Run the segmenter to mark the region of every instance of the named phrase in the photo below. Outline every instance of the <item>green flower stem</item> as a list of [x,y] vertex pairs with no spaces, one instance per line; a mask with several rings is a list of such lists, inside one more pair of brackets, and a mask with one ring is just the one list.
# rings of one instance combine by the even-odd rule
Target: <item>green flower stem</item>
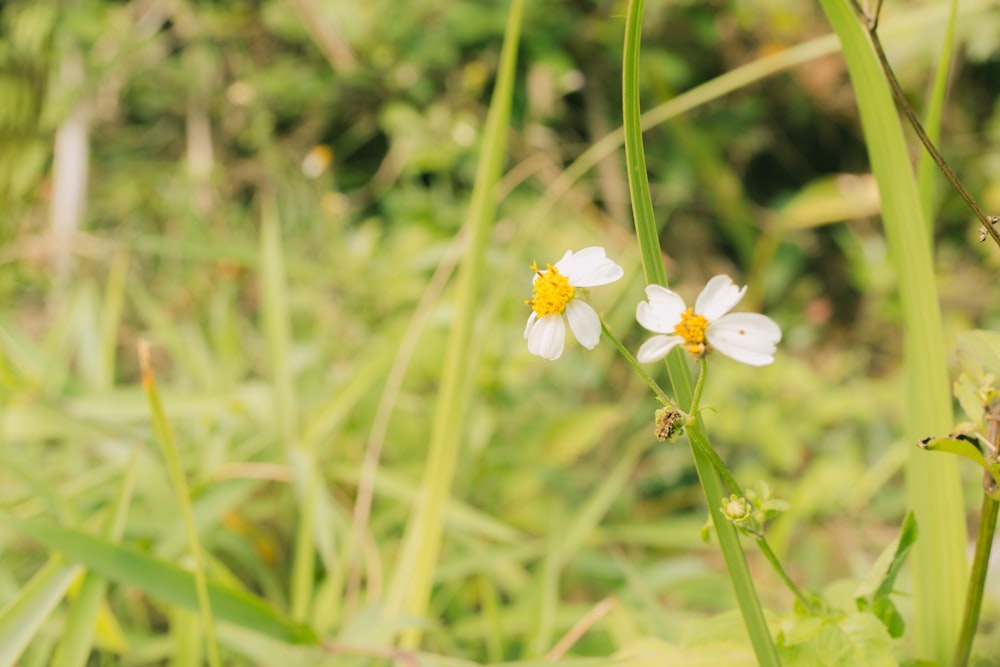
[[693,399],[689,410],[689,414],[696,415],[698,411],[707,373],[707,364],[706,355],[702,355],[700,359],[700,366],[698,379],[695,386]]
[[618,339],[611,332],[603,318],[600,318],[602,330],[604,334],[615,346],[623,357],[628,361],[656,395],[659,401],[664,405],[675,405],[672,401],[658,384],[642,367],[639,363]]
[[146,341],[140,341],[138,353],[142,375],[142,384],[147,396],[155,432],[163,453],[171,485],[178,500],[187,534],[193,565],[193,572],[202,628],[205,634],[209,667],[222,667],[217,642],[213,616],[209,600],[204,560],[194,520],[189,488],[176,442],[159,395]]
[[761,534],[755,536],[760,549],[779,577],[802,604],[809,610],[815,610],[816,606],[803,592],[795,583],[786,572],[764,536]]
[[724,462],[708,441],[707,437],[701,437],[694,440],[692,444],[697,450],[710,464],[716,471],[721,476],[722,480],[729,489],[730,493],[735,494],[741,497],[745,497],[743,490]]
[[[966,593],[965,606],[957,644],[952,662],[952,667],[963,667],[968,664],[981,610],[984,588],[1000,507],[1000,502],[989,492],[991,478],[987,477],[984,481],[985,492],[983,498],[980,522],[972,568]],[[991,464],[995,463],[1000,442],[1000,414],[1000,406],[994,401],[988,406],[987,413],[988,431],[987,435],[991,448],[988,459]]]
[[[816,606],[810,601],[789,576],[781,564],[762,533],[752,533],[759,547],[780,578],[794,595],[810,610]],[[731,493],[744,498],[746,497],[740,485],[722,459],[706,440],[697,442],[699,447],[708,445],[700,451],[708,459],[719,474]],[[690,414],[695,415],[698,409],[707,374],[707,360],[704,354],[700,360],[700,373],[694,389],[694,396],[691,403]]]
[[[639,98],[639,65],[640,39],[644,0],[630,0],[627,11],[623,57],[623,109],[627,173],[635,226],[647,283],[667,285],[649,186],[643,147]],[[738,604],[759,665],[767,667],[781,664],[757,595],[737,530],[724,516],[720,503],[723,493],[721,481],[705,451],[711,448],[700,421],[695,414],[686,428],[695,464]],[[681,404],[690,404],[693,395],[691,375],[682,350],[676,348],[667,356],[667,364],[676,399]]]
[[974,558],[967,591],[963,616],[958,642],[952,663],[952,667],[965,667],[970,659],[972,646],[979,620],[983,596],[983,591],[997,523],[999,503],[988,495],[984,494],[981,512],[981,517]]

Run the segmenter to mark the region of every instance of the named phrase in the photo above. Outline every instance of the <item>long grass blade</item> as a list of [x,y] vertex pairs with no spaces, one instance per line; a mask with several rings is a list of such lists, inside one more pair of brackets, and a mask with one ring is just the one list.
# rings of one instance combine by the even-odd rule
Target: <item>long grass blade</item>
[[80,571],[79,566],[65,563],[62,559],[52,559],[22,588],[18,594],[0,613],[0,667],[12,667],[56,606],[66,594],[71,584]]
[[[85,666],[92,646],[96,623],[107,589],[107,579],[92,572],[87,572],[84,576],[79,592],[70,609],[64,632],[50,667],[80,667]],[[129,506],[131,501],[135,477],[135,454],[133,453],[123,475],[119,492],[108,512],[103,529],[104,536],[110,541],[119,541],[123,535]]]
[[[503,160],[513,92],[523,0],[512,0],[506,27],[497,80],[492,99],[466,224],[471,231],[469,247],[458,273],[456,318],[450,332],[441,378],[439,395],[432,422],[428,457],[418,500],[408,523],[401,556],[389,590],[385,611],[390,618],[403,612],[412,617],[422,617],[426,611],[442,538],[444,516],[459,456],[459,445],[468,399],[470,347],[489,234],[494,218],[494,196]],[[420,641],[420,632],[415,630],[404,635],[403,645],[414,646]]]
[[[857,101],[872,167],[880,189],[886,238],[897,276],[903,313],[907,412],[906,435],[914,443],[929,434],[948,432],[952,425],[951,402],[943,334],[931,248],[917,187],[894,100],[868,35],[845,0],[820,0],[823,8],[841,42]],[[914,549],[913,568],[916,623],[910,632],[916,639],[920,654],[945,663],[952,655],[962,614],[967,568],[965,553],[967,538],[960,482],[954,457],[921,451],[914,445],[907,467],[908,502],[915,514],[921,535]]]
[[[42,522],[5,519],[1,522],[26,535],[67,558],[110,580],[137,588],[156,600],[197,610],[199,605],[193,573],[129,547],[70,528]],[[282,615],[270,605],[248,593],[209,580],[206,585],[213,613],[218,619],[241,626],[267,636],[293,643],[316,643],[316,636],[308,626],[296,623]]]
[[[642,134],[639,95],[639,58],[643,0],[630,0],[627,18],[624,55],[623,98],[626,157],[634,220],[647,282],[667,285],[646,171]],[[688,427],[688,438],[694,442],[701,439],[703,447],[691,447],[695,463],[740,608],[760,665],[775,665],[780,664],[749,570],[735,527],[721,515],[722,485],[716,472],[701,451],[708,443],[700,420]],[[681,349],[675,348],[666,358],[675,397],[682,405],[690,404],[693,392],[692,378]]]

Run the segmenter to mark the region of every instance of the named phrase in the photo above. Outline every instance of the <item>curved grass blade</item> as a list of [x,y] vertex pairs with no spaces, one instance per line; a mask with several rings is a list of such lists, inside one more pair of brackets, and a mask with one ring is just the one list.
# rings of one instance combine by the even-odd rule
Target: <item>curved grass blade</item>
[[[122,584],[133,586],[159,601],[183,606],[196,611],[199,607],[193,573],[130,548],[77,530],[48,523],[5,519],[4,523],[106,578]],[[260,599],[246,592],[229,588],[208,580],[207,590],[213,614],[217,618],[290,643],[312,644],[319,640],[309,626],[293,622]]]
[[[667,286],[662,260],[645,165],[639,99],[639,70],[638,66],[643,5],[643,0],[630,0],[627,18],[624,57],[623,96],[626,160],[635,224],[647,282]],[[688,436],[692,443],[692,453],[739,605],[758,660],[761,665],[776,665],[780,662],[763,613],[735,527],[721,515],[720,502],[724,495],[720,478],[703,451],[710,447],[700,419],[688,427]],[[693,393],[692,378],[682,351],[677,347],[666,358],[675,397],[682,405],[690,405]]]
[[[845,0],[821,0],[821,5],[840,40],[856,97],[871,163],[881,194],[886,239],[896,272],[903,314],[905,366],[906,370],[907,438],[914,441],[933,433],[947,433],[952,427],[951,401],[943,333],[931,245],[902,128],[893,97],[867,33]],[[943,664],[951,657],[962,615],[967,569],[965,515],[956,461],[952,458],[913,449],[906,471],[909,504],[921,529],[921,539],[915,546],[912,560],[916,614],[914,633],[921,657],[932,657]]]

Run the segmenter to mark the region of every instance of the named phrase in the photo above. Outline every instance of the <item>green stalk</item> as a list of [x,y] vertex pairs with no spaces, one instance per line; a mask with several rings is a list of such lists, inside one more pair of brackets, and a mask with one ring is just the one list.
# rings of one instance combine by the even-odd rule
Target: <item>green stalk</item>
[[963,617],[958,641],[951,667],[964,667],[968,664],[980,616],[984,588],[997,522],[1000,503],[984,493],[978,535]]
[[148,399],[154,430],[161,447],[171,484],[176,495],[186,529],[193,565],[193,571],[199,608],[208,652],[208,659],[210,667],[221,667],[214,622],[209,599],[204,566],[204,560],[195,524],[188,485],[179,452],[168,420],[160,399],[151,362],[149,358],[149,348],[142,340],[139,345],[139,357],[142,374],[142,383]]
[[[633,214],[647,283],[667,285],[647,177],[643,147],[639,98],[639,61],[643,0],[630,0],[627,16],[623,63],[623,98],[626,159]],[[721,513],[721,500],[724,495],[720,479],[704,451],[711,448],[700,419],[693,414],[693,420],[686,428],[694,460],[740,609],[759,665],[780,665],[779,659],[754,587],[736,528]],[[693,396],[692,379],[682,349],[676,348],[667,356],[667,364],[676,400],[681,405],[691,405]]]
[[759,547],[766,558],[787,588],[793,593],[806,610],[815,610],[816,606],[794,582],[784,569],[776,555],[763,535],[758,535],[756,539]]
[[[822,6],[841,42],[857,100],[872,167],[881,192],[883,220],[891,258],[895,266],[903,313],[907,416],[906,437],[914,443],[928,434],[948,432],[952,426],[951,402],[942,327],[931,248],[916,183],[890,88],[866,31],[845,0],[821,0]],[[912,630],[920,656],[944,663],[952,655],[962,613],[966,570],[965,552],[966,534],[960,482],[954,457],[920,451],[914,446],[907,467],[908,500],[920,527],[921,538],[914,547],[913,568],[916,617]]]
[[[478,308],[487,246],[495,213],[494,199],[503,159],[512,101],[523,0],[512,0],[504,37],[496,86],[493,93],[471,200],[465,225],[471,231],[469,247],[462,261],[457,279],[456,313],[447,344],[438,397],[431,426],[428,458],[420,490],[407,526],[400,556],[383,610],[387,619],[396,619],[401,613],[413,618],[423,617],[426,612],[442,540],[444,515],[448,502],[460,452],[460,439],[470,392],[469,361],[472,355],[472,331]],[[413,629],[402,635],[401,644],[411,647],[420,644],[421,630]]]
[[672,406],[673,403],[656,381],[650,376],[630,352],[617,338],[610,330],[602,317],[601,319],[601,325],[603,333],[612,343],[623,357],[633,368],[646,383],[654,393],[659,401],[666,406]]

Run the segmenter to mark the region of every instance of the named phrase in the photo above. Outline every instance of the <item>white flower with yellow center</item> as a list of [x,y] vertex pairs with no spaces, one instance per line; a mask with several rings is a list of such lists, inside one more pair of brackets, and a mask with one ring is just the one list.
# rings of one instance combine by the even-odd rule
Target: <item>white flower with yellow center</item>
[[536,263],[531,268],[535,272],[532,299],[524,302],[533,308],[524,332],[530,353],[553,361],[560,357],[564,348],[566,321],[579,342],[588,349],[592,349],[598,344],[601,333],[601,323],[598,314],[583,298],[590,292],[587,288],[608,284],[621,278],[624,274],[623,269],[607,257],[602,247],[589,247],[576,252],[569,251],[555,264],[548,264],[546,270],[539,270]]
[[699,295],[693,308],[687,306],[678,294],[659,285],[648,285],[645,290],[647,299],[637,306],[636,319],[645,328],[660,335],[653,336],[640,347],[637,356],[638,362],[647,363],[661,359],[674,347],[681,345],[695,358],[700,358],[713,348],[741,363],[761,367],[773,362],[777,343],[781,340],[781,330],[775,322],[764,315],[753,313],[728,313],[744,296],[747,287],[738,288],[728,276],[719,275],[712,278]]

